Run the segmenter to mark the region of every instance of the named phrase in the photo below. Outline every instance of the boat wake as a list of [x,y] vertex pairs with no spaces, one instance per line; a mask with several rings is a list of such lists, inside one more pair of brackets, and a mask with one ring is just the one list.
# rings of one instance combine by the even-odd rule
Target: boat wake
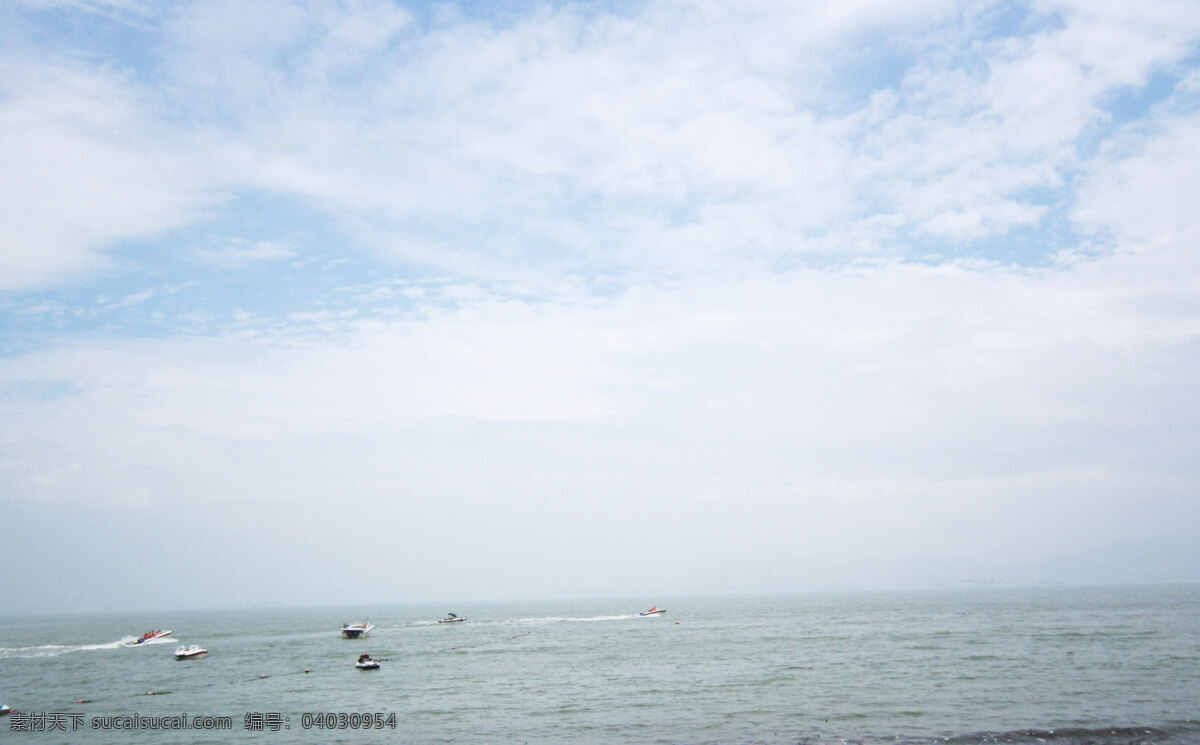
[[[37,658],[52,657],[77,652],[118,649],[135,645],[136,637],[132,636],[127,636],[116,641],[100,644],[70,645],[46,645],[23,647],[0,648],[0,659],[9,658]],[[158,643],[158,639],[147,643]]]
[[533,625],[538,625],[556,623],[582,623],[612,621],[638,619],[638,614],[625,614],[623,615],[617,615],[586,617],[549,617],[516,619],[514,623]]

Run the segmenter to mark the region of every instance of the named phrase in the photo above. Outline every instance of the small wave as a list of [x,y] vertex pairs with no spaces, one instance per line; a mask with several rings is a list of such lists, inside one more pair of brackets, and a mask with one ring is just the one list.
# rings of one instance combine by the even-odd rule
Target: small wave
[[1036,745],[1037,743],[1058,742],[1070,744],[1077,743],[1092,745],[1148,745],[1170,741],[1171,733],[1166,730],[1154,727],[1107,727],[1105,728],[1067,728],[1051,730],[1032,729],[998,733],[985,733],[949,739],[952,743],[956,742],[965,745]]
[[[853,738],[800,738],[799,745],[867,745],[883,741],[899,745],[1044,745],[1048,743],[1058,743],[1062,745],[1192,745],[1197,730],[1191,726],[1162,728],[1121,726],[1100,728],[1030,729],[1001,732],[985,732],[947,737],[908,737],[896,736]],[[920,716],[921,712],[903,712],[909,716]],[[842,719],[855,718],[851,716]]]

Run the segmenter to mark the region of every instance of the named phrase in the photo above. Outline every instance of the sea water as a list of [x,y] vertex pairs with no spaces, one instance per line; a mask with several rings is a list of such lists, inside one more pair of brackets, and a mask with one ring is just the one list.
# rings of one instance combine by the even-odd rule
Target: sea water
[[[820,593],[770,596],[649,598],[331,608],[285,608],[0,620],[0,702],[17,710],[0,721],[0,741],[41,743],[370,743],[804,743],[1059,743],[1063,745],[1134,743],[1200,743],[1200,585]],[[343,640],[340,626],[367,615],[376,626],[367,639]],[[176,662],[172,652],[179,643],[198,643],[211,651],[207,658]],[[172,637],[134,646],[132,640],[150,628],[173,628]],[[379,671],[358,671],[352,664],[363,651],[382,661]],[[437,624],[448,610],[469,618],[462,624]],[[653,602],[668,609],[663,616],[639,617]]]

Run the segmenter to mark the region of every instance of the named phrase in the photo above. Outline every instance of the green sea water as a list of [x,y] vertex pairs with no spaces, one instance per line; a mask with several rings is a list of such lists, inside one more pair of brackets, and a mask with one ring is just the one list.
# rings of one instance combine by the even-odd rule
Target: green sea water
[[[533,601],[511,603],[293,608],[42,618],[0,617],[0,702],[17,710],[0,721],[0,741],[42,743],[665,743],[987,743],[1200,743],[1200,585],[822,593],[781,595]],[[366,639],[341,639],[340,624],[367,616],[377,626]],[[176,662],[172,653],[179,643],[199,643],[211,652],[203,659]],[[159,643],[132,645],[131,640],[150,628],[172,628],[174,634]],[[358,671],[352,664],[363,651],[383,660],[379,671]],[[666,608],[666,615],[642,618],[636,614],[654,603]],[[460,625],[436,623],[449,610],[469,619]],[[175,729],[181,721],[199,728]]]

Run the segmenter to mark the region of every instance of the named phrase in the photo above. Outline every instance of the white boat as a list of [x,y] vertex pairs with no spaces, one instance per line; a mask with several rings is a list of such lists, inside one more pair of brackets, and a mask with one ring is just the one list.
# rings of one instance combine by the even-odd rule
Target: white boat
[[646,611],[639,613],[639,615],[644,617],[653,615],[664,614],[667,610],[658,608],[655,606],[650,609]]
[[448,617],[443,619],[439,619],[439,623],[452,623],[463,622],[468,619],[458,617],[455,613],[448,613]]
[[12,713],[13,709],[6,705],[0,705],[0,716],[8,715],[8,714]]
[[136,640],[133,644],[140,644],[172,634],[172,630],[159,630],[154,630],[146,632],[143,636]]
[[197,644],[179,645],[174,652],[175,659],[179,660],[194,659],[203,657],[208,654],[208,650],[203,648]]
[[362,670],[377,670],[381,668],[379,662],[370,658],[369,654],[362,654],[355,664],[355,668]]
[[367,636],[371,630],[376,627],[367,619],[363,619],[359,622],[355,623],[344,623],[341,632],[345,638],[352,639]]

